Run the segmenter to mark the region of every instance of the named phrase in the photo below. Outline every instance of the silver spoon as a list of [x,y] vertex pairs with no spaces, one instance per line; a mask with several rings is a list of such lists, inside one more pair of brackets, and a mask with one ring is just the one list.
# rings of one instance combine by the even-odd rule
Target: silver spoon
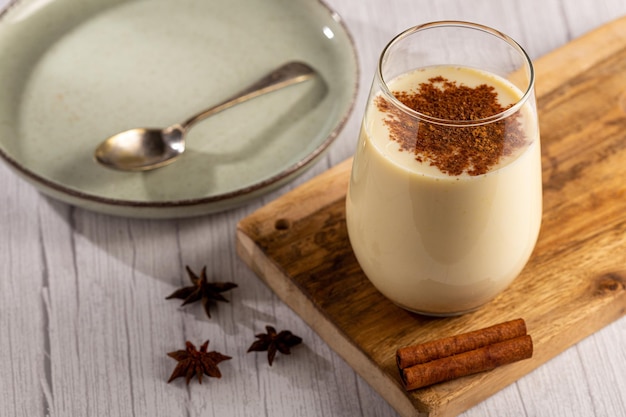
[[185,135],[188,129],[198,122],[212,115],[261,95],[310,79],[316,73],[311,67],[301,62],[290,62],[278,68],[245,89],[224,101],[189,118],[184,122],[162,129],[136,128],[119,133],[103,141],[97,148],[95,152],[95,159],[101,164],[107,167],[127,171],[145,171],[161,167],[171,163],[179,157],[185,150]]

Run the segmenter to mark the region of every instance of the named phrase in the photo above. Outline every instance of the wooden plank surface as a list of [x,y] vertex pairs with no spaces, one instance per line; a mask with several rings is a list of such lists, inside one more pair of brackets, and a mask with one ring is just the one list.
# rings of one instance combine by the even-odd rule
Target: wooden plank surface
[[[345,227],[344,203],[351,161],[346,161],[255,212],[240,222],[238,228],[238,251],[243,260],[335,350],[404,416],[426,414],[434,417],[456,415],[491,395],[552,358],[567,348],[626,313],[626,135],[626,17],[584,36],[536,61],[538,105],[541,129],[544,188],[544,213],[541,234],[532,258],[520,276],[505,293],[479,311],[456,318],[434,319],[411,314],[391,304],[367,281],[350,250]],[[532,359],[503,367],[490,372],[464,378],[408,393],[402,390],[393,353],[400,346],[483,327],[517,317],[525,319],[535,344],[535,353]]]

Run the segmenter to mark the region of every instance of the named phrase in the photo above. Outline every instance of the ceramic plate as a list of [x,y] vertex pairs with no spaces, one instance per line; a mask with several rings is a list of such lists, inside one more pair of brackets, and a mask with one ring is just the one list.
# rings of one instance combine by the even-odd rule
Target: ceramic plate
[[[0,17],[0,155],[19,173],[46,194],[71,204],[106,213],[136,217],[181,217],[210,213],[238,206],[289,181],[312,165],[334,140],[351,110],[356,92],[358,68],[353,43],[338,15],[318,0],[18,0],[11,3]],[[105,137],[133,127],[164,127],[184,120],[189,116],[231,95],[290,59],[304,61],[316,69],[320,77],[249,101],[205,120],[189,131],[186,153],[174,164],[149,172],[119,172],[99,166],[93,159],[93,150]]]

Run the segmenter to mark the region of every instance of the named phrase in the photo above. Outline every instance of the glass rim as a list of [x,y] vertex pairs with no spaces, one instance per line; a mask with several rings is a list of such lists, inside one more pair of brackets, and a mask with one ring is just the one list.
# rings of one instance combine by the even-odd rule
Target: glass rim
[[[481,24],[463,21],[451,20],[441,20],[427,23],[411,27],[396,35],[383,49],[379,58],[376,73],[382,91],[392,103],[394,105],[409,115],[430,123],[449,126],[479,126],[495,122],[509,117],[520,110],[528,100],[533,93],[535,80],[535,73],[532,61],[524,49],[511,37],[495,29]],[[402,40],[417,32],[427,29],[435,28],[438,27],[457,27],[478,30],[484,32],[501,39],[506,42],[517,51],[518,51],[523,58],[529,70],[529,77],[528,86],[518,101],[506,110],[484,118],[473,120],[457,120],[434,117],[415,110],[405,105],[399,100],[395,96],[390,90],[383,76],[382,66],[385,58],[392,47]]]

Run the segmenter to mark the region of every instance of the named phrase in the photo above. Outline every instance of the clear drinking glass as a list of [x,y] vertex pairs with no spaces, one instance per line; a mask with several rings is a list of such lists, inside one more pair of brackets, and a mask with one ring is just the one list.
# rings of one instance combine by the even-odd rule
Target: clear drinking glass
[[522,48],[511,38],[491,28],[466,22],[444,21],[413,27],[395,37],[382,52],[369,97],[355,154],[346,204],[347,227],[351,244],[360,265],[368,278],[379,291],[399,306],[418,313],[439,316],[457,315],[477,309],[501,293],[520,273],[533,251],[540,228],[542,208],[542,193],[540,140],[534,92],[534,75],[531,61]]

